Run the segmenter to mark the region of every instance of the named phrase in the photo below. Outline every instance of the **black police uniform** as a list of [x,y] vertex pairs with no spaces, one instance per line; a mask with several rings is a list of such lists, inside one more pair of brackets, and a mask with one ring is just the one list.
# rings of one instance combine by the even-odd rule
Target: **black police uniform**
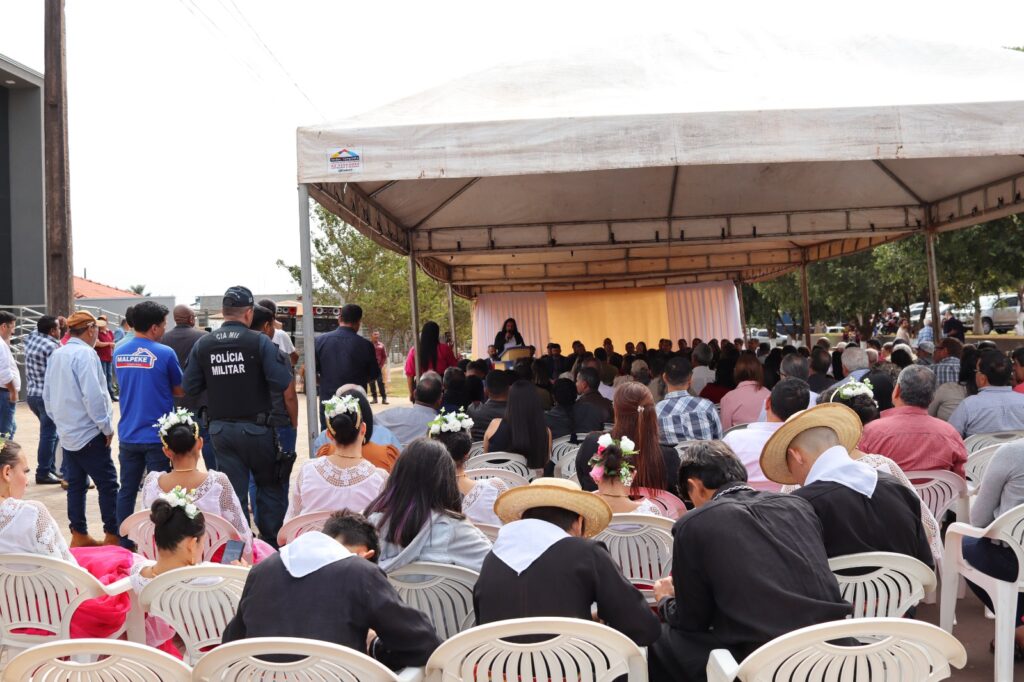
[[[258,529],[263,540],[274,545],[287,508],[287,498],[278,475],[278,448],[270,419],[272,410],[271,391],[284,391],[292,380],[291,368],[271,340],[264,335],[249,329],[241,322],[230,321],[197,342],[191,351],[184,376],[183,387],[190,396],[206,390],[208,398],[209,431],[214,441],[220,470],[227,475],[240,502],[246,507],[251,471],[257,489],[255,502],[259,509]],[[253,304],[251,292],[238,286],[226,292],[225,302],[237,307]]]

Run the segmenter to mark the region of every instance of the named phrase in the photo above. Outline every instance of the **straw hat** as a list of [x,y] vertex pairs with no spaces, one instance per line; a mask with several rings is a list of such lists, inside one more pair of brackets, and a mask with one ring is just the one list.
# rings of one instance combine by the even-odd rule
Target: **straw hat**
[[76,311],[67,318],[67,323],[70,328],[75,328],[96,323],[96,319],[89,311]]
[[597,495],[583,491],[577,483],[565,479],[549,478],[542,478],[534,481],[529,485],[512,488],[499,496],[494,505],[494,511],[504,524],[519,520],[527,510],[540,507],[557,507],[571,511],[584,517],[584,537],[593,537],[605,529],[611,521],[612,511],[606,502]]
[[800,483],[789,470],[786,459],[786,453],[793,439],[803,432],[811,428],[824,427],[831,429],[837,434],[840,444],[850,451],[855,449],[860,439],[862,431],[862,424],[856,412],[845,405],[838,403],[825,403],[799,412],[793,415],[769,438],[762,451],[760,458],[760,467],[765,476],[774,482],[786,485],[795,485]]

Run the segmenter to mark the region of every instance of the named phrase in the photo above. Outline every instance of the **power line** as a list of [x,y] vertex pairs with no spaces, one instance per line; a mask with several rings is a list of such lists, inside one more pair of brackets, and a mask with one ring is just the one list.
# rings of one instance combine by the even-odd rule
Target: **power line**
[[[192,0],[179,0],[179,2],[198,22],[206,24],[206,30],[216,37],[213,32],[219,33],[225,44],[230,43],[231,40],[221,27]],[[233,51],[228,49],[228,53],[239,63],[246,68],[261,82],[266,82],[256,68],[246,60]]]
[[257,41],[267,52],[296,90],[310,105],[325,122],[327,118],[323,113],[301,87],[265,41],[263,39],[255,28],[249,21],[234,0],[228,0],[247,28],[249,29]]

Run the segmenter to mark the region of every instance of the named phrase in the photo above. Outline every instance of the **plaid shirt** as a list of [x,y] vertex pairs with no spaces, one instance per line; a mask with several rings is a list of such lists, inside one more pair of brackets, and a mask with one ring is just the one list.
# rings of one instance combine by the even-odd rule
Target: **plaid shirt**
[[713,403],[705,399],[692,396],[685,391],[676,391],[667,394],[664,400],[658,403],[656,407],[662,442],[672,444],[688,440],[706,440],[721,439],[723,430],[717,411]]
[[42,334],[35,330],[24,340],[24,355],[25,371],[27,379],[27,395],[41,397],[43,393],[45,374],[49,358],[53,351],[60,347],[60,342],[50,336]]
[[931,368],[936,376],[936,386],[946,383],[955,383],[959,381],[960,365],[960,359],[952,357],[947,357],[937,363],[932,365]]

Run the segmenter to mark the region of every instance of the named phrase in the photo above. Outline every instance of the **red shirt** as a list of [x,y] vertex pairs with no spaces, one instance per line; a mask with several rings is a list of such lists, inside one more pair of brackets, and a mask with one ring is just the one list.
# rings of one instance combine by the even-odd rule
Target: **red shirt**
[[1020,393],[1024,393],[1024,382],[1020,383],[1013,387],[1013,391]]
[[387,357],[386,348],[383,343],[378,341],[379,342],[374,343],[375,354],[378,365],[382,368],[384,367],[387,361]]
[[929,416],[925,408],[902,406],[884,411],[882,417],[865,425],[859,445],[861,451],[868,454],[879,454],[890,458],[905,472],[929,470],[948,470],[963,476],[967,454],[962,438],[955,428],[945,421]]
[[[96,347],[95,349],[99,357],[102,362],[113,362],[113,346],[108,346],[106,347]],[[107,330],[98,330],[98,342],[106,342],[113,343],[114,335],[108,328]]]

